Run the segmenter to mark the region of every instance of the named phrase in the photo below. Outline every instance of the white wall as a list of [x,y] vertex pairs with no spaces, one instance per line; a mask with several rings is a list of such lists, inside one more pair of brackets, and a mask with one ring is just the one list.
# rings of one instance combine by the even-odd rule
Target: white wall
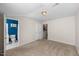
[[76,47],[79,54],[79,10],[76,16]]
[[48,25],[48,40],[51,40],[61,42],[68,44],[75,45],[75,16],[70,16],[72,17],[66,17],[58,19],[50,20],[43,23],[47,23]]
[[22,20],[21,18],[20,23],[20,41],[21,39],[20,43],[21,45],[26,44],[31,42],[42,38],[42,24],[34,20],[30,19],[24,19]]

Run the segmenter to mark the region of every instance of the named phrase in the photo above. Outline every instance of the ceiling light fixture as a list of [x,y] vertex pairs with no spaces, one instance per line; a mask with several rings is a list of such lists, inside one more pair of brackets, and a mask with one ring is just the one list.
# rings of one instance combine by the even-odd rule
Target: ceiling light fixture
[[48,15],[47,14],[47,11],[45,10],[44,10],[40,13],[44,16]]
[[[47,16],[47,12],[44,8],[44,11],[43,9],[41,13],[43,16]],[[60,4],[58,3],[56,3],[52,6],[54,7]]]

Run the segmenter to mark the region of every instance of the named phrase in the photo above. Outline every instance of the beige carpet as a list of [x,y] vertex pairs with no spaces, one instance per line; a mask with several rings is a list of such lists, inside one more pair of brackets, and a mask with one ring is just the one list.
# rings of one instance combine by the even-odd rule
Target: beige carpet
[[6,55],[9,56],[77,56],[77,52],[74,46],[69,45],[57,42],[49,40],[38,40],[36,41],[35,41],[29,44],[27,44],[23,46],[16,48],[6,51]]

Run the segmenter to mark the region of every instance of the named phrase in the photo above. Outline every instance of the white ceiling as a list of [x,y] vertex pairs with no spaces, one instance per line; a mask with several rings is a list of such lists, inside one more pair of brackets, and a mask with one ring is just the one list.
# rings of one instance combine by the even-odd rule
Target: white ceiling
[[[59,18],[63,17],[76,15],[79,5],[79,4],[75,3],[61,3],[58,5],[53,7],[53,5],[56,3],[49,4],[51,3],[37,3],[39,4],[33,3],[27,3],[25,4],[21,3],[17,4],[19,3],[11,4],[12,3],[8,4],[0,4],[0,12],[2,12],[9,16],[26,16],[27,18],[31,18],[42,21],[47,20]],[[47,10],[47,16],[43,16],[42,17],[41,12],[43,9]]]

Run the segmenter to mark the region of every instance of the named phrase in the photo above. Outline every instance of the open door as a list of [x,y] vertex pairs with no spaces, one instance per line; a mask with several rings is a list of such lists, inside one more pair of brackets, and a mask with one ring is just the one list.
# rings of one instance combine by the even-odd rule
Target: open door
[[48,24],[43,24],[43,39],[47,40],[48,38]]
[[9,49],[11,49],[17,47],[19,43],[18,36],[19,36],[18,33],[18,19],[10,18],[6,18],[5,21],[6,19],[5,24],[5,38],[6,36],[5,43],[5,51]]

